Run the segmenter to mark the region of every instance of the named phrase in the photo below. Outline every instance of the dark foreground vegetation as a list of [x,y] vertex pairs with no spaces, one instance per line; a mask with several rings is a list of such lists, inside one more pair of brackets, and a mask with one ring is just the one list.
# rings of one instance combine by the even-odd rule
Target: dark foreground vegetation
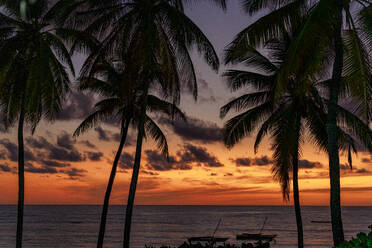
[[368,248],[372,247],[372,230],[372,225],[368,227],[371,229],[371,230],[368,234],[364,233],[360,233],[354,238],[351,239],[353,240],[343,242],[340,246],[337,246],[337,248]]

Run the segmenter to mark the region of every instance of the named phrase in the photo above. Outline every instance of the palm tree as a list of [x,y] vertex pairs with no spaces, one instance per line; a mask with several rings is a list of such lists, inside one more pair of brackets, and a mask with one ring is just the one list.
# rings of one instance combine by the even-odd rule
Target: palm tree
[[[269,57],[266,57],[249,45],[240,46],[240,51],[230,47],[226,50],[226,63],[243,63],[251,69],[259,72],[254,72],[238,70],[230,70],[225,73],[230,88],[234,91],[247,87],[254,91],[233,100],[221,108],[221,118],[225,117],[227,113],[233,110],[237,111],[248,110],[228,121],[225,126],[224,140],[227,147],[231,148],[244,137],[258,130],[254,147],[255,153],[263,137],[270,134],[273,140],[274,160],[272,171],[275,179],[280,182],[284,199],[289,200],[290,182],[290,171],[292,171],[293,191],[298,237],[298,247],[303,247],[303,230],[299,197],[298,175],[299,161],[301,154],[301,147],[304,141],[306,128],[308,129],[312,142],[325,151],[327,151],[327,133],[325,128],[327,117],[325,110],[325,101],[319,93],[315,83],[310,80],[305,81],[292,77],[288,79],[287,88],[279,100],[275,101],[275,93],[277,86],[277,79],[280,74],[282,66],[286,63],[287,50],[294,38],[292,34],[283,33],[280,39],[273,39],[267,42],[265,47],[269,53]],[[362,121],[340,106],[341,113],[347,112],[349,120],[357,118],[359,127],[364,131],[363,136],[354,129],[354,135],[362,139],[365,145],[370,149],[372,133]],[[350,155],[355,143],[351,135],[340,129],[339,134],[338,149],[348,149]],[[320,86],[326,83],[320,81]],[[345,116],[338,118],[344,120]]]
[[331,210],[333,237],[335,245],[340,244],[344,238],[340,202],[340,179],[339,156],[337,147],[338,133],[337,121],[338,111],[337,104],[341,93],[346,92],[356,98],[359,110],[364,113],[365,121],[369,120],[371,92],[369,54],[368,48],[371,44],[372,14],[370,1],[362,0],[349,0],[345,1],[331,0],[323,0],[309,1],[301,0],[279,1],[243,0],[243,5],[248,14],[253,14],[269,7],[272,11],[260,18],[240,33],[233,42],[237,49],[246,42],[255,47],[263,44],[272,38],[279,37],[282,31],[290,29],[292,25],[297,23],[302,16],[308,15],[299,35],[288,50],[288,61],[282,69],[278,82],[277,99],[285,87],[286,79],[292,75],[305,78],[317,74],[321,71],[327,72],[329,64],[333,65],[332,80],[328,80],[329,93],[327,125],[331,191]]
[[16,248],[22,247],[24,200],[24,153],[23,130],[25,122],[30,124],[33,132],[41,119],[53,120],[54,116],[61,108],[62,103],[69,90],[69,79],[67,67],[74,75],[74,71],[70,55],[61,37],[69,37],[74,40],[74,30],[60,28],[59,15],[57,14],[62,6],[59,2],[51,6],[49,1],[37,0],[31,5],[22,1],[14,1],[0,1],[1,10],[0,17],[0,30],[1,34],[0,45],[0,55],[2,59],[0,63],[0,86],[1,90],[0,97],[0,106],[7,126],[12,125],[18,118],[18,207]]
[[[136,94],[137,89],[133,88],[134,85],[127,82],[124,73],[125,65],[117,60],[113,62],[103,62],[95,66],[93,75],[96,77],[80,78],[79,90],[88,90],[97,94],[104,98],[95,105],[95,111],[84,120],[75,131],[74,136],[78,136],[92,127],[110,119],[119,120],[121,124],[121,132],[119,145],[112,167],[105,195],[101,218],[97,247],[102,247],[103,245],[109,201],[118,165],[126,140],[128,129],[131,123],[138,123],[138,114],[140,107],[140,100]],[[163,114],[184,120],[187,120],[183,113],[173,104],[160,99],[153,95],[148,95],[148,106],[147,111]],[[145,120],[145,137],[150,136],[157,142],[158,147],[167,158],[168,156],[168,146],[165,136],[155,122],[150,117],[146,115]]]
[[[130,239],[131,222],[136,189],[140,166],[143,139],[145,127],[146,108],[149,104],[149,92],[156,90],[169,97],[174,104],[178,104],[180,97],[180,89],[184,84],[197,98],[197,83],[195,69],[188,50],[195,48],[201,53],[208,64],[216,71],[219,66],[219,61],[216,53],[212,45],[200,29],[184,13],[184,3],[189,1],[177,0],[131,0],[123,1],[109,1],[103,8],[100,4],[96,9],[82,13],[80,23],[88,23],[84,27],[85,31],[103,41],[100,48],[89,56],[82,70],[83,75],[89,76],[91,69],[100,59],[119,54],[127,62],[126,75],[128,81],[138,85],[138,91],[141,101],[141,106],[138,119],[136,152],[126,212],[123,247],[128,248]],[[212,0],[224,7],[225,7],[225,0]]]

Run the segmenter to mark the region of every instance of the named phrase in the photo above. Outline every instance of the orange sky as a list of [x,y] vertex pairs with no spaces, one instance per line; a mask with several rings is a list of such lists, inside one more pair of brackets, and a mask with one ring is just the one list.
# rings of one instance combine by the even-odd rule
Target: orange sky
[[[211,204],[226,205],[273,205],[292,204],[283,202],[279,186],[272,178],[270,170],[271,166],[269,145],[267,139],[258,154],[254,154],[252,150],[252,140],[248,138],[231,150],[227,150],[219,141],[204,145],[198,141],[185,141],[168,130],[171,155],[177,158],[187,145],[194,147],[202,148],[219,163],[218,167],[209,167],[208,163],[191,162],[189,166],[193,168],[189,170],[171,169],[164,172],[153,168],[146,152],[144,152],[137,197],[136,204],[192,204],[207,205]],[[87,158],[81,162],[66,162],[70,166],[61,168],[62,172],[49,174],[31,173],[26,173],[26,204],[102,204],[104,193],[117,143],[118,142],[99,140],[95,130],[90,132],[73,142],[73,148]],[[306,205],[328,205],[328,177],[326,156],[309,145],[305,145],[303,152],[303,158],[313,163],[314,168],[301,170],[300,175],[301,202]],[[367,169],[370,165],[370,155],[361,153],[354,159],[354,171],[347,169],[342,170],[342,201],[344,205],[372,205],[372,172]],[[0,186],[2,194],[0,204],[17,204],[17,177],[13,168],[12,172],[0,172]],[[45,137],[53,145],[58,146],[57,137],[69,133],[69,126],[73,127],[74,122],[62,122],[51,125],[42,124],[33,138]],[[123,204],[126,200],[131,171],[121,169],[116,179],[112,197],[112,204]],[[88,157],[88,152],[100,152],[104,154],[99,161],[91,161]],[[250,158],[251,166],[237,166],[236,162],[237,158]],[[48,159],[48,150],[28,149],[35,154],[41,152],[40,157]],[[152,150],[155,145],[149,140],[144,147],[144,151]],[[81,175],[71,175],[65,172],[73,168],[77,169]],[[114,133],[118,130],[110,126],[104,126],[104,131]],[[88,148],[81,142],[88,140],[97,148]],[[1,162],[11,168],[17,163],[5,160]],[[11,142],[14,138],[13,132],[3,136]],[[39,168],[43,167],[43,163],[33,162],[34,167]],[[134,153],[133,145],[125,150],[130,154]],[[9,152],[4,148],[3,153]],[[265,162],[264,156],[269,160]]]
[[[196,204],[243,205],[271,205],[292,204],[283,202],[279,185],[272,179],[270,141],[265,139],[257,155],[253,153],[253,138],[247,138],[231,150],[227,150],[219,139],[219,132],[225,120],[219,120],[219,108],[234,96],[241,94],[244,90],[235,94],[229,93],[220,74],[227,68],[222,66],[219,76],[213,72],[193,54],[199,83],[199,100],[196,104],[189,95],[183,96],[181,107],[191,119],[188,125],[177,124],[177,128],[173,128],[168,125],[160,122],[162,129],[166,132],[173,161],[170,166],[160,159],[151,140],[146,142],[144,149],[136,204]],[[27,130],[25,136],[28,153],[26,180],[26,204],[102,204],[111,165],[118,144],[116,137],[120,129],[111,125],[103,125],[102,129],[92,130],[75,140],[70,136],[79,123],[89,112],[95,100],[88,96],[73,94],[60,119],[54,123],[41,123],[32,137]],[[187,10],[189,15],[202,29],[214,44],[219,55],[236,34],[255,19],[243,14],[238,4],[233,1],[226,13],[207,4],[201,4]],[[327,156],[306,143],[302,151],[302,161],[309,168],[300,170],[300,184],[302,205],[328,205],[328,187]],[[372,158],[370,154],[360,152],[354,159],[354,170],[342,169],[342,204],[347,205],[372,205]],[[17,186],[16,165],[14,149],[16,145],[16,133],[14,129],[7,133],[0,133],[0,204],[17,204]],[[124,162],[117,176],[112,197],[112,204],[125,204],[131,172]],[[130,145],[124,148],[129,163],[134,151],[135,134],[131,130]],[[74,58],[77,71],[80,67],[84,57],[78,56]],[[237,162],[241,164],[250,161],[250,166],[237,166]],[[346,163],[343,155],[341,163]]]

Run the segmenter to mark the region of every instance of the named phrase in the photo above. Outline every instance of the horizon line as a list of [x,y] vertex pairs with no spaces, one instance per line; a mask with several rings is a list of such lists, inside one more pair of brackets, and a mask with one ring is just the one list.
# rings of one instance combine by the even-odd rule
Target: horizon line
[[[156,207],[159,206],[163,206],[168,207],[166,206],[195,207],[295,207],[292,205],[253,205],[241,204],[231,205],[211,204],[139,204],[133,206],[152,206]],[[102,206],[102,204],[26,204],[23,206]],[[372,207],[372,205],[341,205],[341,207]],[[301,205],[301,207],[330,207],[330,205]],[[0,206],[17,206],[17,204],[0,204]],[[127,206],[125,205],[117,204],[113,204],[109,206]]]

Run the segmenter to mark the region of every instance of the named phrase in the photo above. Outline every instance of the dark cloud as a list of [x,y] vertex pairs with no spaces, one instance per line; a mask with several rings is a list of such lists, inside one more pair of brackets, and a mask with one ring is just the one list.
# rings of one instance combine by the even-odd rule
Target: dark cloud
[[359,169],[355,170],[355,173],[360,174],[368,174],[372,172],[368,170],[363,168],[364,169]]
[[53,145],[49,142],[43,137],[38,137],[37,139],[32,137],[28,137],[27,139],[26,137],[26,143],[32,147],[38,149],[46,149],[52,146]]
[[182,150],[176,153],[178,154],[180,160],[185,163],[198,163],[203,165],[207,167],[223,167],[224,165],[220,163],[218,159],[214,156],[208,152],[206,148],[199,146],[195,146],[191,144],[186,144]]
[[109,132],[105,131],[104,129],[100,127],[96,127],[94,130],[97,132],[99,140],[108,141],[110,141],[110,137],[108,136],[110,136]]
[[[120,142],[121,138],[121,137],[120,133],[116,133],[106,130],[101,127],[96,127],[94,130],[96,131],[98,135],[98,139],[104,141],[108,141],[106,142],[113,141]],[[130,143],[131,137],[128,135],[127,134],[126,140],[126,144]]]
[[155,172],[144,170],[140,172],[146,175],[155,176],[159,175],[160,174]]
[[[75,145],[76,141],[74,141],[70,135],[64,132],[57,137],[56,145],[52,144],[43,137],[33,138],[31,137],[26,139],[27,144],[33,147],[43,151],[39,151],[39,157],[42,157],[42,159],[34,160],[29,161],[42,161],[45,165],[55,167],[66,167],[70,165],[65,162],[80,162],[86,160],[85,156],[76,149],[74,145]],[[60,163],[60,161],[64,162],[66,163]]]
[[89,148],[93,148],[93,149],[97,147],[94,145],[94,144],[87,140],[83,141],[78,142],[82,144],[83,144],[87,147]]
[[222,139],[222,129],[216,124],[212,122],[208,122],[193,118],[189,118],[187,122],[181,121],[182,120],[177,120],[171,123],[166,119],[162,118],[164,119],[160,119],[160,122],[169,126],[174,132],[176,134],[186,141],[195,141],[200,142],[203,144],[208,144],[216,142],[220,142]]
[[70,179],[75,180],[76,180],[80,178],[85,176],[85,174],[87,171],[83,169],[71,168],[70,169],[64,170],[60,170],[59,172],[64,174],[68,176],[69,176]]
[[372,163],[372,159],[370,158],[362,158],[361,162],[362,161],[364,163]]
[[271,159],[266,156],[262,156],[264,157],[256,158],[254,159],[253,164],[259,166],[264,166],[272,164],[274,162]]
[[266,156],[261,156],[263,157],[249,158],[243,158],[229,159],[232,161],[239,167],[258,166],[265,166],[269,165],[273,163],[272,159]]
[[42,160],[41,163],[46,166],[51,167],[56,167],[61,168],[66,167],[70,167],[71,165],[67,163],[61,163],[56,161],[50,160]]
[[228,177],[230,177],[234,175],[231,173],[227,173],[223,176]]
[[306,169],[321,168],[324,166],[321,163],[317,162],[313,162],[306,160],[299,160],[299,168]]
[[150,170],[160,171],[179,170],[188,170],[192,169],[192,166],[186,163],[181,162],[177,160],[174,156],[169,156],[168,160],[164,157],[165,156],[157,151],[151,150],[146,150],[145,152],[147,156],[147,162],[148,160],[147,168]]
[[67,134],[68,133],[64,133],[57,137],[57,145],[63,148],[68,149],[73,149],[76,142],[76,141],[72,139],[71,135]]
[[340,170],[351,170],[351,167],[349,165],[345,164],[340,164]]
[[86,154],[89,159],[89,160],[94,161],[100,161],[104,154],[101,152],[86,152]]
[[0,173],[3,172],[12,172],[13,170],[9,165],[5,164],[0,164]]
[[69,98],[61,112],[57,115],[57,119],[59,120],[63,120],[68,121],[66,120],[82,119],[86,118],[92,111],[94,106],[94,102],[95,102],[94,98],[92,95],[84,94],[80,92],[72,92],[69,97]]
[[39,167],[35,167],[34,165],[30,163],[26,163],[25,166],[25,171],[30,173],[41,174],[57,174],[58,172],[56,168],[44,166]]
[[[0,140],[0,144],[6,149],[7,153],[7,157],[10,161],[14,162],[18,161],[18,146],[14,143],[13,143],[8,139],[2,139],[4,140]],[[24,151],[24,159],[27,161],[33,161],[37,160],[34,154],[26,148]]]
[[249,158],[239,158],[235,159],[230,159],[235,162],[236,166],[250,166],[251,164],[251,159]]
[[124,170],[127,169],[131,169],[133,168],[134,160],[134,156],[131,154],[124,152],[121,157],[119,163],[119,168],[124,169]]
[[86,160],[85,156],[76,150],[68,150],[64,148],[55,147],[55,146],[50,148],[48,158],[54,160],[72,162],[79,162],[84,161]]

